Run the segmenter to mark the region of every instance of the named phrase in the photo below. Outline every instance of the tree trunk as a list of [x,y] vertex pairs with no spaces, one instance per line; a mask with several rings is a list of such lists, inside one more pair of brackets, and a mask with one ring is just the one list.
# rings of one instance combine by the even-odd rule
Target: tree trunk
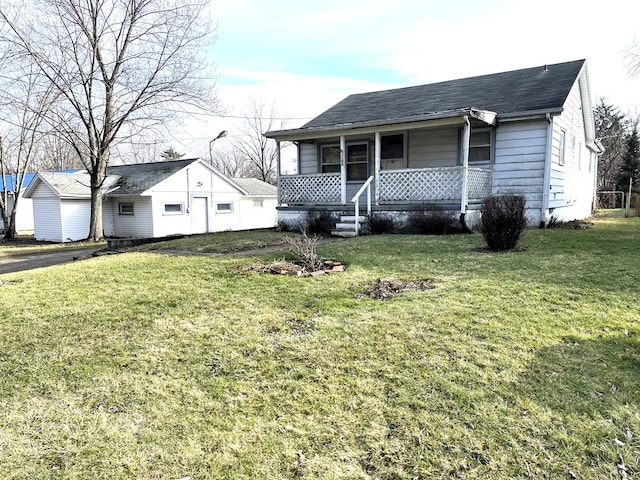
[[96,242],[104,239],[102,215],[102,190],[101,186],[94,186],[92,181],[91,190],[91,212],[89,234],[88,239]]
[[8,223],[5,223],[5,227],[4,238],[6,240],[11,240],[15,238],[17,234],[16,225],[16,204],[14,203],[11,213],[8,217]]

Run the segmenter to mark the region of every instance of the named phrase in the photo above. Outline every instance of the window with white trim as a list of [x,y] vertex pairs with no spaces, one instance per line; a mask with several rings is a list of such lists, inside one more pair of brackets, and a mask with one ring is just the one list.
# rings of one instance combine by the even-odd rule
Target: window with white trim
[[321,173],[340,173],[340,147],[336,145],[320,145]]
[[216,203],[216,213],[232,213],[233,211],[233,203],[231,202],[219,202],[221,203]]
[[263,207],[263,200],[261,199],[257,199],[259,200],[254,200],[253,203],[254,207]]
[[132,202],[119,202],[118,205],[118,214],[121,215],[130,215],[130,216],[134,215],[134,203]]
[[381,136],[381,160],[396,160],[404,158],[404,134],[393,134],[391,135],[385,135]]
[[184,214],[184,203],[182,202],[178,202],[176,203],[164,203],[163,206],[163,214],[166,215],[177,215]]
[[487,128],[488,129],[472,129],[470,133],[469,146],[469,163],[490,163],[492,159],[492,139],[493,137],[491,129]]
[[368,176],[368,143],[355,144],[347,145],[347,181],[355,181],[366,180]]
[[561,130],[560,134],[559,143],[559,154],[558,161],[560,165],[565,165],[566,147],[566,132],[565,130]]

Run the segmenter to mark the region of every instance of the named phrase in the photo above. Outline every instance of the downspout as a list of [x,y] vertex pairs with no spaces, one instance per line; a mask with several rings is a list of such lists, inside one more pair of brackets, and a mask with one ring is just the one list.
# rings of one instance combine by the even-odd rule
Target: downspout
[[466,114],[463,118],[465,123],[464,124],[462,144],[463,175],[461,193],[461,205],[460,222],[464,231],[467,233],[473,233],[473,232],[466,222],[467,197],[468,183],[468,165],[469,153],[470,131],[470,124],[468,116]]
[[551,173],[551,168],[553,133],[553,118],[550,113],[546,113],[546,118],[548,123],[547,138],[547,145],[545,158],[544,173],[542,189],[541,216],[539,228],[545,228],[549,221],[549,214],[550,192],[551,187],[550,183]]
[[340,156],[341,178],[341,204],[346,206],[347,200],[347,176],[346,153],[346,141],[345,136],[340,136]]

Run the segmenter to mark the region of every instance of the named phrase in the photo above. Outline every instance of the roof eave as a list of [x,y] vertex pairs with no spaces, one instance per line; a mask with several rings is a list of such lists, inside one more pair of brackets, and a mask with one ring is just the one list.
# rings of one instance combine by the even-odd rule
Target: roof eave
[[557,108],[543,109],[533,110],[520,112],[516,112],[500,113],[497,117],[498,121],[503,122],[518,121],[536,119],[541,118],[545,118],[547,114],[552,115],[560,115],[563,111],[563,107],[555,107]]
[[350,123],[318,127],[273,131],[266,132],[263,136],[282,141],[290,141],[312,139],[342,134],[347,131],[351,134],[372,133],[378,131],[385,132],[433,126],[456,124],[462,123],[464,116],[470,116],[489,124],[494,124],[497,113],[472,107],[431,113],[417,116],[397,118],[383,119],[368,122]]

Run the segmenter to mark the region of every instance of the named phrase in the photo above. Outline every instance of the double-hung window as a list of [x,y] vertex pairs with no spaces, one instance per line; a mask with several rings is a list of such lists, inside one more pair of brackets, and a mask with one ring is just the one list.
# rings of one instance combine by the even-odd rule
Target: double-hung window
[[470,132],[469,151],[469,163],[490,163],[492,159],[492,139],[493,137],[492,130],[487,128],[488,129],[474,129]]
[[[368,167],[369,147],[367,142],[362,143],[354,143],[346,145],[346,159],[347,181],[355,181],[366,180],[368,173]],[[341,171],[340,154],[340,149],[339,145],[322,145],[320,148],[320,164],[322,173],[336,173]]]

